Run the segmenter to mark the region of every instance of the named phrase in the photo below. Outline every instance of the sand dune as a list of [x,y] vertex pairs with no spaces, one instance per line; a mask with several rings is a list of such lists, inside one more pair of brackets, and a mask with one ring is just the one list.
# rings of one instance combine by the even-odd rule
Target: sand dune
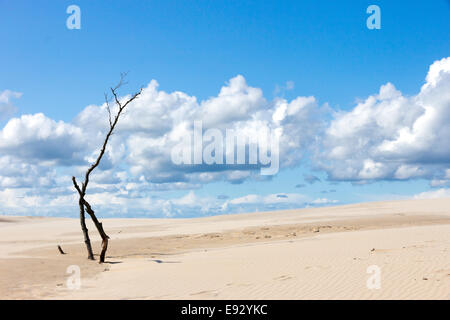
[[[78,221],[74,219],[15,217],[0,217],[0,299],[258,299],[450,299],[450,199],[380,202],[334,207],[222,216],[192,219],[104,219],[104,226],[111,239],[106,263],[101,265],[87,260]],[[67,267],[77,264],[81,271],[81,288],[75,291],[67,287]],[[367,282],[374,275],[367,272],[369,266],[376,266],[380,272],[380,289],[368,289]],[[99,249],[98,237],[92,224],[90,229],[95,249]],[[58,254],[57,245],[61,245],[67,255]]]

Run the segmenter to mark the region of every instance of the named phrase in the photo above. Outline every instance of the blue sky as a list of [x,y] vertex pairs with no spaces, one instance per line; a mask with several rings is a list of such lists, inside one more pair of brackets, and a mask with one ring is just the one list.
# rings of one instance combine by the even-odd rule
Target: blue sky
[[[310,116],[320,115],[320,129],[302,138],[298,145],[280,154],[281,160],[292,157],[292,164],[282,166],[278,174],[264,181],[256,175],[237,181],[224,174],[216,177],[189,176],[181,188],[173,177],[155,186],[156,170],[170,170],[161,163],[149,163],[145,153],[130,160],[128,156],[135,153],[125,141],[125,153],[116,157],[111,153],[111,166],[127,172],[114,191],[98,191],[98,206],[111,209],[103,200],[109,192],[116,192],[117,199],[127,197],[120,189],[139,188],[141,202],[136,208],[118,200],[113,216],[186,216],[406,198],[426,192],[447,195],[450,157],[446,152],[431,156],[430,151],[443,148],[448,133],[445,129],[449,107],[446,77],[439,78],[434,92],[422,92],[431,65],[450,56],[450,2],[445,0],[427,1],[70,1],[0,1],[0,36],[2,40],[0,92],[16,92],[16,96],[4,93],[3,110],[11,110],[0,118],[0,129],[15,119],[22,119],[21,124],[3,131],[0,142],[4,165],[18,169],[0,172],[0,203],[0,214],[25,214],[72,215],[73,205],[67,186],[67,176],[81,172],[83,165],[75,162],[80,157],[87,161],[96,144],[89,145],[87,154],[80,156],[85,150],[75,142],[63,148],[45,134],[45,126],[66,132],[61,141],[87,139],[76,128],[84,130],[88,135],[101,129],[83,127],[78,115],[89,105],[101,106],[104,101],[103,92],[116,83],[121,72],[128,71],[128,85],[121,91],[125,95],[155,79],[159,85],[158,89],[169,94],[178,91],[196,99],[199,108],[240,74],[245,80],[242,90],[247,86],[260,89],[266,102],[249,109],[249,113],[276,107],[275,100],[284,99],[289,103],[299,97],[315,97]],[[368,117],[381,117],[370,122],[366,119],[347,136],[326,132],[327,128],[347,128],[346,121],[354,122],[354,109],[371,96],[379,95],[380,87],[389,82],[396,88],[386,88],[388,98],[365,106]],[[442,114],[439,130],[436,120],[430,122],[430,132],[417,133],[413,142],[401,139],[402,128],[413,129],[428,102]],[[366,26],[367,6],[377,4],[381,10],[381,30],[369,30]],[[72,3],[81,8],[81,30],[66,29],[67,8]],[[344,159],[332,156],[337,147],[353,143],[355,150]],[[296,117],[283,128],[295,140],[297,133],[288,128],[305,125]],[[384,128],[382,117],[396,108],[395,122]],[[58,199],[51,209],[44,207],[52,193]],[[364,135],[362,148],[349,138]],[[7,132],[24,133],[12,143]],[[134,133],[129,130],[122,139],[132,139],[143,132]],[[447,72],[447,60],[434,68]],[[46,119],[20,117],[44,113]],[[354,168],[355,172],[341,175],[343,168]],[[60,130],[50,121],[62,121]],[[134,166],[140,167],[134,174],[127,171]],[[313,150],[309,149],[318,139],[320,143]],[[39,146],[28,152],[30,145]],[[380,130],[387,133],[379,138]],[[318,178],[313,184],[311,175]],[[145,180],[145,187],[137,186]]]

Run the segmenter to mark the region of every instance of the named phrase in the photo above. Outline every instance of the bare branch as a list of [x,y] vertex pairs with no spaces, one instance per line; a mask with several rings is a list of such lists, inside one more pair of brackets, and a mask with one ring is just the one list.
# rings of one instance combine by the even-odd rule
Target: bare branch
[[76,179],[73,175],[72,179],[75,189],[77,190],[80,196],[82,196],[82,194],[81,190],[78,185],[76,181]]
[[85,176],[85,180],[83,184],[82,192],[84,196],[86,189],[89,182],[89,177],[91,173],[99,164],[106,150],[106,147],[110,137],[112,134],[119,119],[121,114],[128,104],[135,100],[142,92],[142,88],[129,99],[125,103],[124,105],[121,105],[117,97],[115,90],[111,88],[113,94],[119,106],[119,109],[114,119],[106,136],[103,144],[99,154],[96,160],[87,171]]
[[120,102],[119,100],[116,92],[117,88],[110,88],[111,91],[114,97],[115,101],[115,103],[119,106],[119,110],[122,107]]
[[112,119],[111,110],[109,104],[109,99],[107,94],[105,93],[104,93],[106,104],[108,113],[110,128],[112,125]]
[[128,72],[122,72],[120,75],[120,80],[119,82],[112,90],[116,91],[118,89],[122,86],[127,84],[129,82],[124,81],[128,74]]

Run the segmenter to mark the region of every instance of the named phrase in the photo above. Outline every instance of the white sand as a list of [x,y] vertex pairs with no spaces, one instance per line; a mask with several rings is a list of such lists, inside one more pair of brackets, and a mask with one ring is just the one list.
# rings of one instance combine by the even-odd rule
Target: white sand
[[[87,261],[78,221],[74,219],[0,217],[0,298],[7,299],[35,298],[80,299],[450,299],[450,199],[369,203],[337,207],[178,220],[150,219],[104,219],[104,227],[112,239],[108,256],[109,264],[100,265],[96,262]],[[75,264],[81,267],[81,289],[68,290],[66,268]],[[367,273],[367,267],[377,265],[380,271],[380,289],[368,289],[366,283],[371,275]],[[56,249],[58,243],[69,253],[61,256]],[[89,227],[93,240],[98,240],[94,226]],[[94,242],[94,247],[98,252],[99,244]]]

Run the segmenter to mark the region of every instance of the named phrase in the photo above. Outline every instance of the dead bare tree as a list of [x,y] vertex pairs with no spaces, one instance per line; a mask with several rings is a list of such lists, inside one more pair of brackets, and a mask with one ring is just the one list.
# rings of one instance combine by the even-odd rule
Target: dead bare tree
[[105,152],[109,140],[117,124],[120,117],[127,105],[137,98],[142,92],[142,87],[138,92],[134,94],[126,102],[120,102],[117,91],[124,83],[125,74],[121,74],[121,78],[119,83],[114,88],[110,88],[115,105],[117,105],[117,112],[113,118],[112,113],[109,103],[110,99],[106,93],[105,97],[109,118],[109,128],[99,154],[95,162],[90,166],[86,172],[84,182],[79,186],[75,177],[72,177],[73,184],[79,196],[80,222],[84,237],[84,241],[88,252],[88,259],[95,260],[85,220],[85,212],[88,213],[97,229],[102,239],[102,246],[99,263],[103,263],[105,261],[105,257],[108,245],[108,236],[104,231],[102,223],[99,222],[90,204],[85,199],[87,187],[89,182],[90,175],[99,164]]

